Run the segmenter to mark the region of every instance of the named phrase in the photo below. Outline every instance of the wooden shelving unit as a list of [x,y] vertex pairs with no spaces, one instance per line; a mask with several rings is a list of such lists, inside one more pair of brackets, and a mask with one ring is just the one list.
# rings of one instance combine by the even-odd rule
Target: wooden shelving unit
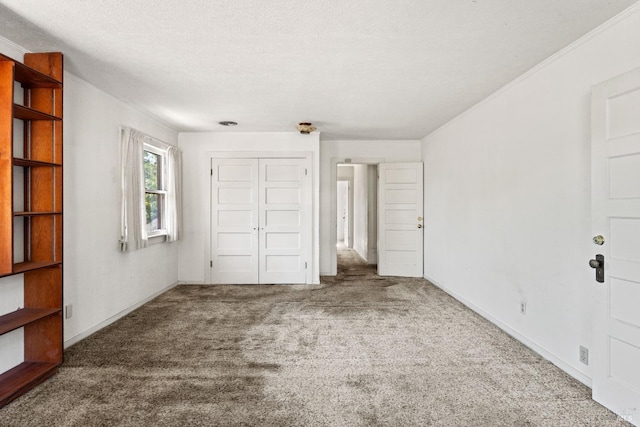
[[[24,274],[24,300],[21,309],[0,316],[0,335],[22,328],[24,335],[24,362],[0,375],[0,408],[56,373],[63,359],[63,335],[62,214],[62,119],[63,57],[61,53],[26,53],[23,63],[0,54],[0,277]],[[24,131],[17,135],[15,124],[20,122]]]

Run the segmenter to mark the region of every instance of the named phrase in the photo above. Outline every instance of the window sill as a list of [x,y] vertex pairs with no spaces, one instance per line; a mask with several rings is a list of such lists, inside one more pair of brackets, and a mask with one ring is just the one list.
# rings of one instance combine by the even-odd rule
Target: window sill
[[164,233],[160,234],[157,234],[149,236],[148,237],[148,241],[149,245],[153,245],[163,243],[167,241],[167,235]]

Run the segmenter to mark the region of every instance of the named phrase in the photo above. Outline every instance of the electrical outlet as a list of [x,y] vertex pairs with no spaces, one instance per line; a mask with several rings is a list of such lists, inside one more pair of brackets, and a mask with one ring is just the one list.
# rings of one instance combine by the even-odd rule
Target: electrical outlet
[[69,304],[65,306],[65,319],[69,319],[72,317],[73,313],[73,309],[72,304]]
[[588,348],[584,347],[585,346],[580,346],[579,352],[579,356],[580,362],[586,365],[590,364],[589,363],[589,352]]
[[526,303],[527,302],[522,301],[520,303],[520,310],[521,314],[526,314],[526,308],[527,310]]

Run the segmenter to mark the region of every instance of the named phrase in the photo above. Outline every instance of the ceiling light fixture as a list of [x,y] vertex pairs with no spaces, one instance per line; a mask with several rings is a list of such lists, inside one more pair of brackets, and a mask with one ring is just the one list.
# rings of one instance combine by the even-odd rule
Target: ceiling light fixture
[[220,121],[219,124],[223,126],[234,126],[238,125],[238,123],[234,121]]
[[311,122],[300,122],[296,127],[298,131],[302,134],[309,134],[317,129],[314,125],[313,127]]

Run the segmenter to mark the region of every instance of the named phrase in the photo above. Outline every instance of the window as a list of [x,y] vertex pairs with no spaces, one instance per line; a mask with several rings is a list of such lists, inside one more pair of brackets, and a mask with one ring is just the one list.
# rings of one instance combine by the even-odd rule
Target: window
[[150,237],[166,234],[166,208],[165,165],[166,151],[160,149],[149,144],[145,143],[144,146],[143,161],[145,193],[146,227],[147,235]]
[[177,147],[166,144],[132,128],[122,126],[121,132],[121,223],[119,245],[121,252],[133,251],[147,247],[150,242],[173,242],[179,240],[181,235],[182,189],[181,179],[182,163],[181,151]]

